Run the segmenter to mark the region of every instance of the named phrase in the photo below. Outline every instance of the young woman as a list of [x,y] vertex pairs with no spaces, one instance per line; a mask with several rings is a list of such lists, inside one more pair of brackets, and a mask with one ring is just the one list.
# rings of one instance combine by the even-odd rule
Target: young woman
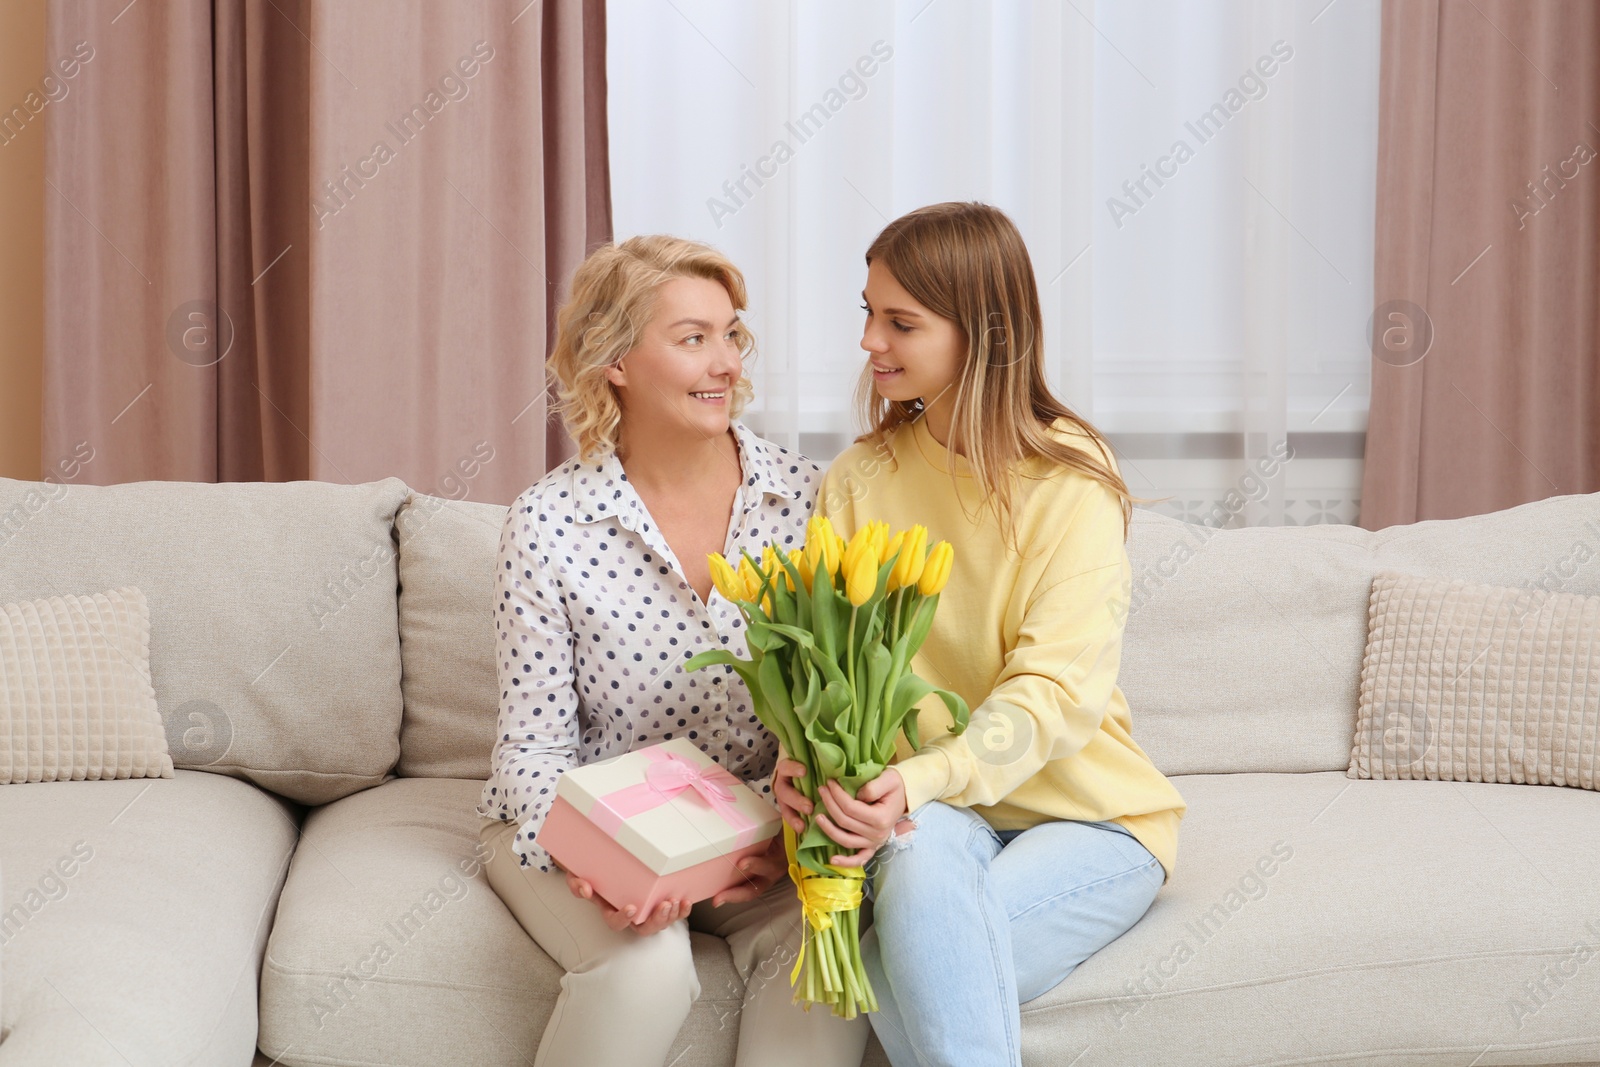
[[[890,224],[868,248],[863,346],[869,357],[858,392],[868,431],[836,460],[824,480],[819,506],[845,538],[870,520],[928,527],[928,540],[950,540],[956,559],[929,637],[913,665],[926,679],[959,692],[974,711],[964,734],[952,735],[950,716],[935,698],[918,709],[922,749],[913,754],[902,737],[897,761],[852,796],[831,782],[820,799],[819,823],[842,848],[835,864],[868,866],[874,925],[863,935],[862,956],[881,1008],[871,1022],[895,1067],[1021,1065],[1020,1005],[1055,987],[1085,959],[1139,921],[1173,869],[1184,800],[1133,740],[1128,706],[1116,682],[1132,573],[1124,547],[1132,500],[1102,436],[1049,393],[1043,370],[1040,307],[1028,252],[1006,215],[981,203],[945,203],[917,210]],[[786,819],[798,828],[810,805],[792,784],[805,767],[786,758],[778,764],[775,791]]]
[[501,694],[492,770],[479,803],[488,881],[531,937],[568,972],[535,1059],[536,1067],[661,1067],[701,989],[690,950],[690,929],[725,936],[745,986],[736,1060],[743,1066],[859,1064],[869,1033],[865,1017],[849,1021],[793,1005],[785,966],[799,951],[801,911],[779,836],[766,854],[746,864],[747,883],[702,902],[667,901],[651,915],[617,911],[584,880],[560,869],[535,840],[564,770],[682,736],[767,797],[779,745],[755,716],[744,682],[727,667],[686,673],[681,662],[707,647],[746,652],[740,612],[715,590],[706,557],[799,546],[820,482],[820,467],[751,433],[735,418],[751,395],[742,360],[754,341],[736,313],[747,304],[743,276],[723,255],[704,245],[666,236],[645,236],[602,247],[580,265],[561,313],[551,363],[560,383],[558,407],[581,451],[516,498],[501,532],[495,587],[496,662]]

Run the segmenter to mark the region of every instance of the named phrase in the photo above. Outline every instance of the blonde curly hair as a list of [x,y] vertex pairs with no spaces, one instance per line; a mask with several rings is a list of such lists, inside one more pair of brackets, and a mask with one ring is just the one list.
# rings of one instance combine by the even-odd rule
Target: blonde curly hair
[[[554,408],[577,444],[581,461],[588,461],[617,447],[621,415],[619,399],[605,372],[638,344],[652,316],[659,287],[669,280],[680,277],[703,278],[722,285],[736,312],[747,307],[747,291],[742,273],[723,253],[703,243],[668,235],[643,235],[597,247],[573,274],[570,295],[558,312],[556,339],[547,363],[559,382]],[[749,378],[742,370],[729,395],[729,418],[736,418],[754,396]],[[755,354],[755,336],[741,319],[733,329],[746,362]]]

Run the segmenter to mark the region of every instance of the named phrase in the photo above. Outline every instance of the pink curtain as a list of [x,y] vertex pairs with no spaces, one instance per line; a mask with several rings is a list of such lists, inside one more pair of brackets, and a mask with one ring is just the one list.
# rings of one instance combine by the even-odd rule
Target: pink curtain
[[589,249],[610,237],[603,2],[529,0],[449,5],[416,0],[171,0],[124,6],[50,0],[49,54],[87,54],[70,105],[52,115],[47,144],[45,458],[92,452],[82,480],[103,484],[142,479],[368,481],[393,475],[436,495],[505,503],[573,450],[569,438],[547,415],[546,357],[560,286]]
[[1590,0],[1394,0],[1383,5],[1372,389],[1360,523],[1366,528],[1483,513],[1550,496],[1600,491],[1600,17],[1600,5]]

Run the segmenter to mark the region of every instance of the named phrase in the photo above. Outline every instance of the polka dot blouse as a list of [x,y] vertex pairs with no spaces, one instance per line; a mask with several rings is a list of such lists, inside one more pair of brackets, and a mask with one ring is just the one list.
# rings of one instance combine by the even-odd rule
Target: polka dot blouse
[[[477,813],[520,824],[513,845],[522,865],[547,872],[558,870],[534,838],[555,797],[557,780],[569,768],[683,736],[769,800],[779,742],[756,717],[745,682],[722,664],[687,673],[680,664],[700,651],[722,647],[747,657],[743,617],[714,587],[708,603],[701,602],[613,452],[591,463],[568,460],[520,495],[512,505],[500,537],[495,582],[496,663],[500,692],[497,738]],[[783,551],[802,545],[823,469],[798,454],[764,440],[734,420],[743,479],[726,534],[724,555],[735,560],[742,548],[758,559],[768,543]]]

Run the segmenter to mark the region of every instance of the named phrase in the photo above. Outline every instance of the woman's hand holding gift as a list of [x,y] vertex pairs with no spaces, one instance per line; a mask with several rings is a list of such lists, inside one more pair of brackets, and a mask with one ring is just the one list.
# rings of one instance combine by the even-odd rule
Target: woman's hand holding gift
[[657,933],[690,914],[692,903],[676,900],[663,900],[653,912],[641,920],[637,919],[634,906],[630,905],[625,909],[616,909],[602,897],[596,895],[591,884],[586,880],[562,868],[570,891],[579,898],[592,901],[601,911],[603,920],[612,930],[620,932],[624,929],[631,929],[641,937]]
[[782,834],[780,833],[769,839],[767,852],[758,855],[746,857],[739,861],[738,867],[745,877],[740,884],[720,892],[712,897],[711,903],[714,908],[724,904],[755,899],[777,882],[787,876],[788,862]]

